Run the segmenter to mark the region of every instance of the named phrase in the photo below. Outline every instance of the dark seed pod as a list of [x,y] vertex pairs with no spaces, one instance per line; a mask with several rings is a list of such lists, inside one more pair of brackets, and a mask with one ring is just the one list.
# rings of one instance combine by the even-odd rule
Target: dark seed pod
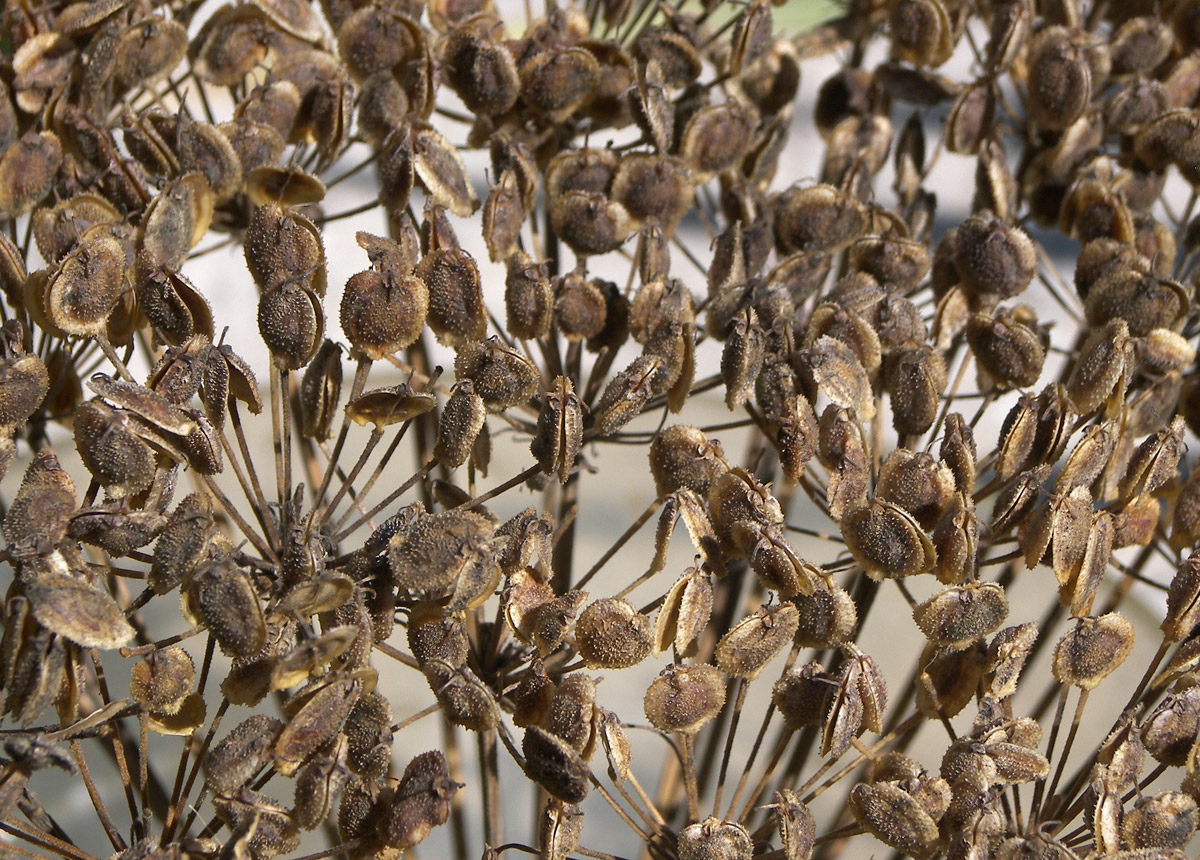
[[530,106],[545,114],[552,123],[560,123],[588,103],[593,97],[600,83],[600,65],[591,53],[581,48],[546,49],[520,66],[521,96]]
[[987,658],[986,649],[981,642],[976,642],[961,651],[942,650],[931,644],[926,646],[919,660],[923,666],[918,680],[916,703],[918,710],[929,718],[952,717],[960,712],[975,696],[982,678]]
[[848,246],[865,231],[867,214],[861,203],[829,185],[815,185],[805,188],[792,188],[782,193],[775,203],[775,231],[776,243],[781,253],[802,252],[835,252]]
[[1140,736],[1146,750],[1156,761],[1169,766],[1182,766],[1186,764],[1200,728],[1200,686],[1188,686],[1166,696],[1143,720],[1140,729]]
[[851,641],[857,627],[857,609],[851,596],[843,588],[816,588],[811,595],[799,594],[790,599],[799,611],[795,642],[802,647],[825,648]]
[[725,681],[718,669],[707,665],[672,665],[667,667],[649,687],[644,698],[644,708],[648,721],[660,731],[677,731],[686,734],[695,734],[720,711],[725,702]]
[[149,586],[158,594],[165,594],[177,587],[194,573],[209,551],[214,520],[211,497],[205,494],[194,493],[185,497],[177,506],[167,523],[155,546],[154,557],[148,577]]
[[474,385],[470,379],[464,379],[455,385],[439,418],[437,438],[432,456],[441,464],[448,467],[457,467],[462,465],[470,455],[474,443],[484,425],[487,411],[484,401],[475,391]]
[[507,328],[514,337],[528,339],[543,337],[548,333],[553,317],[554,299],[553,290],[544,264],[536,264],[522,251],[518,250],[507,259],[506,265],[505,300]]
[[669,379],[666,365],[659,355],[652,353],[643,353],[624,370],[612,378],[604,390],[594,411],[594,428],[597,434],[604,436],[614,433],[641,413],[650,397],[664,392],[668,385]]
[[656,435],[650,446],[649,457],[651,471],[654,477],[657,492],[660,497],[684,488],[691,489],[702,497],[707,497],[709,489],[717,476],[728,469],[719,442],[709,440],[699,429],[685,425],[671,425]]
[[882,842],[919,860],[930,856],[937,844],[939,833],[935,822],[910,794],[892,783],[882,782],[872,785],[859,783],[850,792],[850,808],[855,817],[863,827]]
[[689,169],[683,162],[676,158],[645,153],[630,153],[622,158],[613,177],[611,198],[625,209],[633,223],[639,226],[644,223],[654,224],[669,238],[691,205],[694,192],[694,182]]
[[1090,100],[1092,91],[1092,71],[1082,45],[1063,27],[1053,26],[1044,29],[1030,49],[1028,79],[1030,84],[1028,102],[1030,117],[1041,126],[1050,130],[1063,130],[1080,116]]
[[551,212],[551,222],[555,231],[571,248],[575,253],[583,256],[605,254],[620,247],[636,227],[625,206],[599,193],[570,191],[564,194],[555,201]]
[[624,599],[611,598],[595,601],[583,610],[576,623],[576,637],[580,655],[589,668],[626,668],[637,664],[649,656],[653,645],[648,617],[640,614]]
[[387,699],[375,692],[362,694],[352,708],[342,728],[348,743],[347,754],[347,766],[365,780],[383,778],[391,764],[393,737],[391,727],[393,720],[392,708]]
[[1182,849],[1186,847],[1196,830],[1198,813],[1196,800],[1181,791],[1165,791],[1135,801],[1133,808],[1127,811],[1121,823],[1121,832],[1127,843],[1134,848],[1161,849]]
[[47,571],[39,574],[31,581],[25,584],[25,595],[28,600],[31,614],[42,627],[62,638],[86,648],[116,649],[125,645],[134,637],[133,628],[125,621],[124,613],[108,593],[78,580],[69,575]]
[[14,143],[6,147],[0,158],[0,215],[7,219],[14,219],[30,213],[36,204],[50,192],[55,177],[63,158],[62,147],[57,136],[51,131],[36,132],[31,129]]
[[224,652],[236,657],[248,657],[262,650],[267,641],[267,628],[260,601],[246,573],[235,567],[226,559],[207,564],[196,571],[191,579],[191,593],[196,611]]
[[1037,624],[1027,623],[1000,630],[988,645],[986,672],[990,675],[988,686],[990,694],[998,700],[1007,698],[1015,693],[1020,675],[1029,657],[1038,633]]
[[27,468],[20,487],[4,516],[3,533],[10,554],[15,558],[48,554],[56,548],[66,535],[70,519],[77,509],[74,484],[69,475],[49,448],[37,453]]
[[[284,775],[291,775],[323,746],[339,733],[349,713],[362,691],[362,680],[342,678],[326,682],[318,682],[319,688],[305,699],[276,740],[274,751],[275,770]],[[302,691],[297,697],[307,696],[307,691]]]
[[79,407],[75,414],[74,425],[76,447],[85,466],[100,483],[110,488],[110,495],[135,494],[149,487],[154,477],[155,463],[151,449],[134,431],[131,420],[124,411],[116,410],[99,400],[92,400]]
[[338,798],[341,794],[349,777],[347,766],[348,742],[344,735],[339,735],[330,751],[322,751],[298,772],[296,779],[296,790],[293,814],[297,826],[302,830],[312,830],[328,819]]
[[981,368],[1002,387],[1027,388],[1035,385],[1040,376],[1045,359],[1045,352],[1037,334],[1008,310],[1000,310],[993,316],[980,313],[973,314],[967,324],[966,332],[967,340]]
[[245,719],[208,752],[205,761],[206,771],[205,786],[217,796],[232,796],[249,783],[272,760],[274,744],[285,726],[281,721],[263,713]]
[[850,511],[843,523],[843,533],[848,549],[873,579],[904,577],[924,572],[932,568],[936,560],[936,554],[931,541],[911,514],[895,505],[876,498],[861,507]]
[[575,750],[565,741],[538,726],[528,726],[522,744],[522,750],[525,756],[525,770],[527,775],[554,797],[566,803],[580,803],[585,799],[588,791],[588,778],[590,771],[586,763]]
[[913,609],[914,618],[924,634],[933,643],[953,648],[960,648],[997,630],[1007,616],[1008,606],[1002,587],[994,583],[975,583],[943,591]]
[[455,374],[460,379],[469,379],[473,382],[475,391],[491,411],[500,411],[525,404],[535,395],[539,381],[538,369],[522,354],[505,346],[494,338],[487,341],[465,343],[458,350],[455,360]]
[[539,844],[542,856],[547,860],[565,860],[577,848],[583,823],[583,812],[577,805],[564,803],[558,799],[550,798],[539,820]]
[[304,436],[321,441],[327,440],[331,433],[333,421],[337,414],[342,384],[341,347],[327,338],[305,372],[300,387],[301,432]]
[[487,323],[483,302],[478,266],[471,255],[460,249],[445,248],[432,251],[422,258],[413,273],[416,279],[424,283],[428,290],[428,325],[440,342],[457,348],[470,341],[482,341],[486,335]]
[[354,352],[372,360],[379,360],[412,344],[421,334],[430,305],[430,293],[422,279],[416,276],[390,272],[364,271],[352,276],[347,282],[340,307],[340,322]]
[[1024,291],[1031,281],[1036,265],[1036,255],[1032,242],[1022,230],[1007,225],[999,219],[980,212],[970,217],[957,228],[954,240],[954,263],[960,279],[980,301],[1001,300],[1013,297]]
[[260,334],[270,351],[275,362],[283,369],[296,370],[305,366],[317,352],[324,339],[324,315],[320,298],[308,288],[281,287],[264,293],[261,297],[258,308],[258,322]]
[[379,836],[385,845],[403,851],[414,847],[426,838],[433,829],[442,825],[449,819],[453,798],[461,786],[451,779],[445,757],[439,750],[421,754],[409,762],[383,815],[377,820]]

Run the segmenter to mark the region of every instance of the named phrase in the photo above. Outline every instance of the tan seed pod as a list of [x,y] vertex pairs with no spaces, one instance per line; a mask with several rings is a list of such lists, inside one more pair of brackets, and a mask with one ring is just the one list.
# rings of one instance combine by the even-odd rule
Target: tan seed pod
[[625,206],[598,193],[570,191],[564,194],[555,201],[551,213],[551,223],[555,230],[577,255],[595,255],[604,254],[619,248],[633,231],[636,225]]
[[867,372],[852,349],[842,341],[824,334],[808,349],[801,351],[800,359],[804,370],[815,385],[834,405],[853,410],[861,420],[870,421],[875,415],[875,400]]
[[584,609],[576,623],[576,638],[580,654],[586,665],[592,668],[626,668],[637,664],[649,656],[653,645],[649,620],[626,601],[618,598],[597,600]]
[[776,792],[775,796],[774,813],[784,850],[785,860],[811,860],[816,835],[815,820],[807,805],[802,802],[798,794],[792,790],[784,789]]
[[687,165],[678,158],[644,153],[629,153],[622,158],[613,176],[611,198],[627,212],[633,223],[639,226],[644,223],[655,224],[669,239],[691,205],[694,192],[694,180]]
[[475,392],[474,385],[470,379],[464,379],[454,386],[439,418],[438,431],[433,453],[434,458],[441,464],[448,467],[456,467],[462,465],[470,455],[472,448],[486,420],[486,406],[482,398]]
[[679,860],[750,860],[753,853],[753,846],[749,833],[741,824],[721,820],[714,817],[710,817],[701,822],[689,825],[678,834],[678,844],[677,848]]
[[683,666],[671,664],[650,685],[644,697],[644,711],[651,724],[660,730],[694,734],[719,712],[725,701],[725,681],[718,669],[707,665],[693,665]]
[[0,158],[0,216],[13,219],[30,213],[36,204],[50,192],[55,177],[63,158],[62,147],[57,136],[51,131],[38,132],[30,130],[4,150]]
[[688,568],[667,594],[656,620],[654,631],[654,649],[657,654],[673,646],[678,657],[693,657],[699,646],[699,638],[709,621],[713,604],[713,588],[709,575],[696,568]]
[[324,339],[325,320],[320,298],[308,288],[282,287],[263,293],[258,306],[258,324],[260,334],[278,365],[286,370],[297,370],[308,364],[320,347]]
[[150,711],[161,714],[173,714],[178,712],[192,688],[194,681],[194,667],[191,657],[183,649],[177,647],[152,652],[136,664],[131,671],[130,688],[130,697]]
[[211,496],[194,492],[181,500],[174,510],[156,544],[148,580],[150,587],[158,594],[166,594],[192,575],[209,551],[214,521]]
[[1015,693],[1018,681],[1030,654],[1038,633],[1037,625],[1030,622],[1000,630],[988,645],[986,671],[989,675],[988,688],[991,695],[997,699],[1004,699]]
[[576,850],[581,834],[584,813],[578,805],[566,803],[555,798],[550,798],[538,819],[538,843],[540,847],[540,856],[548,860],[567,860],[568,855]]
[[1169,766],[1182,766],[1188,763],[1197,733],[1200,729],[1200,686],[1186,686],[1166,696],[1141,722],[1140,736],[1146,750],[1156,761]]
[[329,438],[339,402],[342,384],[341,346],[326,338],[317,354],[307,368],[301,382],[299,399],[301,431],[304,436],[322,441]]
[[664,392],[668,385],[668,372],[662,357],[653,353],[642,353],[626,368],[612,378],[606,386],[593,412],[595,432],[602,437],[614,433],[641,413],[651,396]]
[[587,795],[590,770],[578,753],[565,741],[537,726],[528,726],[522,744],[522,750],[525,756],[525,770],[527,775],[554,797],[566,803],[581,803]]
[[561,333],[571,342],[588,338],[591,347],[591,341],[603,337],[608,323],[609,300],[605,290],[606,282],[586,279],[579,272],[573,272],[554,280],[553,319]]
[[133,638],[134,630],[125,620],[124,613],[111,596],[66,574],[45,572],[25,584],[25,595],[29,602],[31,613],[40,625],[65,639],[86,648],[115,649],[125,645]]
[[826,716],[834,689],[833,681],[819,663],[811,662],[802,666],[794,667],[775,684],[772,691],[772,701],[783,717],[788,728],[795,731],[807,726],[821,725]]
[[3,533],[11,557],[17,559],[31,555],[42,555],[53,551],[66,535],[69,521],[77,508],[74,483],[53,452],[47,448],[37,453],[26,469],[21,485],[4,516]]
[[977,642],[960,651],[940,649],[931,644],[926,646],[920,660],[922,668],[917,683],[916,706],[929,719],[952,717],[962,711],[977,693],[987,661],[987,652],[982,642]]
[[436,399],[432,394],[414,391],[406,382],[399,385],[367,391],[347,404],[344,411],[347,417],[360,426],[374,424],[377,431],[381,431],[384,427],[410,420],[431,410],[436,406]]
[[819,252],[831,253],[849,246],[865,231],[867,214],[861,203],[829,185],[815,185],[805,188],[793,188],[783,192],[775,203],[775,234],[777,246],[781,253],[802,252],[810,253]]
[[799,612],[792,603],[782,603],[775,607],[764,606],[732,627],[717,644],[714,655],[719,668],[729,677],[753,680],[780,651],[790,643],[796,633],[799,621]]
[[583,424],[582,405],[570,381],[560,376],[549,390],[543,394],[543,403],[539,414],[537,428],[531,444],[531,452],[544,472],[555,475],[561,483],[566,483],[573,471],[582,446]]
[[710,441],[700,429],[686,425],[672,425],[658,433],[650,445],[649,456],[651,473],[654,477],[657,493],[662,496],[683,488],[689,488],[704,498],[717,476],[728,469],[719,441]]
[[353,350],[372,360],[379,360],[410,345],[420,336],[429,307],[430,295],[424,281],[413,275],[394,275],[390,272],[363,271],[353,276],[347,282],[340,307],[340,321]]
[[1119,666],[1129,654],[1133,644],[1134,632],[1132,623],[1116,612],[1099,617],[1079,619],[1074,629],[1065,634],[1056,646],[1052,668],[1055,678],[1062,683],[1077,686],[1085,690],[1093,689]]
[[347,740],[347,767],[364,779],[378,779],[384,776],[391,765],[393,712],[388,700],[376,692],[362,694],[352,708],[342,728],[343,733]]
[[281,690],[303,683],[316,674],[327,664],[335,660],[352,646],[360,634],[359,629],[353,625],[341,625],[324,630],[321,634],[302,641],[285,653],[280,654],[272,669],[270,683],[272,690]]
[[299,771],[296,777],[296,789],[293,816],[300,830],[312,830],[328,819],[348,779],[348,741],[345,735],[339,735],[335,741],[332,750],[320,752]]
[[363,691],[363,681],[351,678],[340,678],[320,684],[319,689],[307,697],[303,704],[293,715],[276,740],[274,750],[275,769],[281,774],[291,775],[324,745],[339,733],[350,711]]
[[1104,404],[1109,398],[1123,395],[1125,378],[1128,372],[1130,342],[1128,325],[1120,318],[1111,321],[1088,337],[1083,346],[1073,373],[1066,386],[1073,406],[1082,416],[1091,413]]
[[210,791],[219,796],[231,796],[244,786],[248,785],[255,775],[272,760],[272,747],[285,725],[280,721],[263,713],[245,719],[209,751],[205,759],[206,774],[205,785]]
[[938,826],[910,794],[893,784],[884,782],[871,785],[859,782],[850,792],[850,809],[861,825],[883,843],[919,860],[931,855],[939,838]]
[[683,132],[679,149],[680,156],[689,164],[698,179],[709,177],[735,164],[744,154],[751,141],[755,119],[748,109],[734,101],[728,101],[724,103],[703,108],[691,117]]
[[702,68],[700,55],[691,42],[682,34],[665,28],[649,27],[643,29],[633,47],[632,56],[641,65],[657,64],[660,69],[664,86],[681,89],[697,78]]
[[933,643],[953,648],[964,647],[971,642],[989,635],[1000,627],[1008,613],[1008,604],[1002,587],[995,583],[972,583],[943,591],[914,608],[914,618],[924,634]]
[[553,290],[544,264],[535,264],[524,251],[516,250],[506,261],[505,301],[507,328],[514,337],[530,339],[542,337],[548,333],[553,317],[554,299]]
[[524,355],[504,345],[494,338],[487,341],[466,343],[459,348],[455,360],[455,374],[460,379],[471,379],[476,392],[490,410],[499,411],[524,404],[530,400],[537,391],[539,376],[537,369]]
[[595,57],[584,48],[563,48],[543,50],[520,66],[520,97],[534,109],[545,114],[552,123],[561,123],[588,103],[593,97],[600,83],[601,68]]
[[1126,842],[1134,849],[1185,849],[1196,829],[1198,813],[1196,800],[1181,791],[1164,791],[1149,797],[1139,798],[1125,815],[1121,824],[1121,832]]
[[1045,360],[1045,353],[1037,334],[1009,311],[1001,310],[994,316],[977,313],[972,315],[967,324],[966,332],[967,340],[979,365],[995,382],[1004,387],[1027,388],[1037,383]]
[[483,306],[479,271],[475,260],[465,251],[457,249],[439,249],[426,254],[414,271],[415,278],[424,283],[428,290],[428,325],[441,342],[457,348],[470,341],[480,341],[485,337],[487,324]]

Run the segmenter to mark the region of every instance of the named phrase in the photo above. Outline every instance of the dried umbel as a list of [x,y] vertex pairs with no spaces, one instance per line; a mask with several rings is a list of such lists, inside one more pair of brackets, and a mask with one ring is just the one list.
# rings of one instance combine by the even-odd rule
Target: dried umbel
[[[551,860],[585,855],[693,860],[844,856],[1175,858],[1193,854],[1200,784],[1200,644],[1197,310],[1200,228],[1190,187],[1200,184],[1200,3],[851,1],[802,34],[789,25],[809,4],[584,0],[513,11],[489,0],[266,0],[164,4],[9,4],[0,20],[0,397],[4,603],[0,616],[0,816],[12,851],[61,858],[397,857],[412,850],[463,860],[529,850]],[[74,810],[42,772],[56,766],[78,773],[94,810]]]

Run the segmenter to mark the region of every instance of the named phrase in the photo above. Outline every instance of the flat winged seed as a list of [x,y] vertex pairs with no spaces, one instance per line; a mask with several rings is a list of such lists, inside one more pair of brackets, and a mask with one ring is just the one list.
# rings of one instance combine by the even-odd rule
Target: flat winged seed
[[265,714],[258,714],[245,719],[209,751],[205,759],[206,776],[204,785],[215,794],[225,796],[233,795],[242,787],[248,785],[257,773],[272,761],[275,742],[284,728],[284,722]]
[[942,591],[914,608],[913,614],[918,626],[931,642],[953,648],[964,647],[971,642],[989,635],[998,629],[1008,615],[1008,603],[1002,587],[995,583],[972,583]]
[[816,386],[836,405],[855,410],[860,420],[870,421],[875,413],[875,400],[867,374],[855,353],[844,343],[826,335],[819,338],[812,348],[802,353],[804,365]]
[[33,617],[44,627],[68,640],[86,648],[115,649],[126,645],[134,636],[134,630],[125,619],[125,614],[111,596],[66,574],[44,573],[25,585],[25,595],[28,600]]
[[654,630],[654,651],[658,653],[674,647],[677,654],[682,657],[693,656],[698,647],[700,635],[710,620],[714,597],[711,577],[697,568],[690,568],[671,586],[657,617]]
[[930,856],[936,846],[939,836],[937,825],[910,794],[897,786],[885,782],[872,785],[859,783],[850,792],[850,810],[863,827],[887,845],[920,860]]
[[990,676],[988,683],[990,694],[997,699],[1003,699],[1012,695],[1017,689],[1017,683],[1039,632],[1036,624],[1030,622],[1024,624],[1006,628],[997,633],[988,646],[986,671]]
[[286,775],[291,775],[327,742],[338,734],[363,689],[362,681],[351,678],[343,678],[329,682],[311,696],[291,718],[276,740],[274,751],[274,762],[277,772]]
[[1103,616],[1079,619],[1074,629],[1063,635],[1055,649],[1052,670],[1056,679],[1065,684],[1075,685],[1085,690],[1094,689],[1103,679],[1116,670],[1129,654],[1133,646],[1134,626],[1120,614],[1113,612]]
[[775,792],[774,814],[784,848],[785,860],[811,860],[816,834],[815,820],[811,811],[794,791],[786,789]]

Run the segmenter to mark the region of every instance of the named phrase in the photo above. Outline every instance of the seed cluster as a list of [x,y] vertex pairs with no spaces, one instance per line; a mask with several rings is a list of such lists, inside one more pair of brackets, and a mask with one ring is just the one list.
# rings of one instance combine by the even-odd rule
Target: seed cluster
[[[780,33],[770,0],[581,0],[503,16],[489,0],[54,0],[7,4],[0,17],[0,476],[13,472],[0,523],[7,588],[0,619],[0,855],[71,860],[394,859],[423,843],[457,860],[526,851],[547,860],[809,860],[839,856],[1183,860],[1200,822],[1200,476],[1194,452],[1200,428],[1200,212],[1200,2],[1196,0],[850,0],[806,34]],[[615,477],[602,454],[620,444],[640,449],[646,507],[620,536],[604,533],[583,492]],[[254,297],[266,366],[251,367],[260,344],[226,342],[230,312],[195,257],[234,247],[225,286]],[[65,823],[47,769],[82,780],[95,812],[90,833]],[[820,174],[802,181],[781,156],[797,129],[823,141]],[[940,206],[933,186],[952,162],[974,166],[973,188]],[[826,61],[809,114],[797,116],[802,65]],[[370,212],[382,224],[346,243],[325,225]],[[916,645],[905,669],[874,643],[903,629]],[[359,206],[330,213],[326,193],[344,181],[366,190]],[[423,751],[404,729],[438,721],[441,746]],[[330,284],[330,258],[359,260],[345,285]],[[654,532],[643,559],[630,559],[642,527]]]

